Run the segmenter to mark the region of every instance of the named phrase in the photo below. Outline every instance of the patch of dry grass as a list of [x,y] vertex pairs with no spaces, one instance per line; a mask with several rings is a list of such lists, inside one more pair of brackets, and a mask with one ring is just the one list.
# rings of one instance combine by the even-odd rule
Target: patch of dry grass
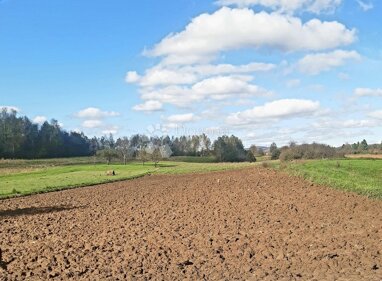
[[347,158],[354,159],[382,159],[382,154],[349,154],[344,156]]

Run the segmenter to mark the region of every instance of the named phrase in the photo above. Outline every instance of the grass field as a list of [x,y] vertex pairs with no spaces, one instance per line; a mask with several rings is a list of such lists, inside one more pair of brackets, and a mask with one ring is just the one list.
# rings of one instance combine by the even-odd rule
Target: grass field
[[[161,162],[157,168],[151,163],[142,164],[137,162],[128,163],[127,165],[116,164],[108,165],[96,163],[88,163],[93,160],[90,158],[75,158],[73,159],[28,160],[0,161],[0,198],[5,197],[30,194],[58,190],[68,188],[92,185],[96,184],[128,179],[143,176],[150,173],[167,174],[172,174],[191,173],[235,169],[252,165],[248,163],[195,163],[177,162],[171,161]],[[107,176],[105,172],[109,170],[115,170],[116,176]]]
[[198,156],[175,156],[170,158],[171,161],[181,162],[198,163],[213,163],[217,162],[215,157],[213,156],[200,157]]
[[360,194],[372,197],[382,198],[382,160],[350,159],[344,160],[319,160],[299,161],[286,164],[277,164],[276,166],[294,174],[300,176],[317,183],[322,184],[336,188],[343,189],[356,192]]

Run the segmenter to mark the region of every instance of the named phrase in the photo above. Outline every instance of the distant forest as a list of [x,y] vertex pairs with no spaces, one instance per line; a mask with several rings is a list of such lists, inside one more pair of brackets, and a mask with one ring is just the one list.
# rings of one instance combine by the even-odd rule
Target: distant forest
[[264,151],[253,144],[249,149],[245,149],[241,140],[234,136],[222,136],[212,142],[206,134],[189,136],[171,137],[167,136],[153,137],[137,134],[130,137],[125,137],[114,140],[113,135],[89,138],[81,132],[67,132],[60,127],[58,121],[53,119],[40,125],[34,123],[26,116],[18,117],[17,112],[4,109],[0,112],[0,158],[11,159],[27,159],[90,156],[102,154],[119,158],[126,160],[136,158],[143,158],[142,150],[153,151],[157,148],[164,147],[168,150],[167,154],[174,156],[215,156],[216,160],[221,162],[248,161],[256,161],[256,157],[261,156],[266,152],[272,159],[290,160],[297,159],[309,159],[341,157],[345,154],[372,153],[382,153],[382,144],[367,145],[366,140],[352,144],[345,144],[337,148],[321,144],[304,144],[298,145],[294,142],[280,148],[273,142],[268,151]]
[[3,109],[0,114],[0,158],[27,158],[25,159],[40,158],[67,157],[78,156],[86,156],[90,155],[94,152],[91,148],[91,142],[83,133],[71,132],[69,133],[61,129],[57,120],[53,120],[49,123],[45,122],[40,126],[34,123],[27,116],[18,117],[16,111],[11,111]]
[[[82,133],[74,132],[67,132],[60,127],[58,121],[53,119],[49,122],[45,122],[41,125],[35,124],[27,116],[18,117],[16,111],[11,111],[4,109],[0,113],[0,158],[12,159],[13,158],[23,158],[27,159],[64,157],[87,156],[95,155],[98,151],[107,150],[124,151],[129,150],[129,154],[136,154],[141,147],[154,146],[162,146],[167,145],[171,150],[172,156],[203,156],[210,155],[212,145],[211,141],[205,134],[198,136],[183,136],[174,138],[169,136],[155,137],[150,137],[143,135],[136,134],[129,138],[125,137],[114,140],[113,135],[89,138]],[[244,148],[240,140],[239,146],[244,152]],[[130,155],[131,158],[137,155]]]

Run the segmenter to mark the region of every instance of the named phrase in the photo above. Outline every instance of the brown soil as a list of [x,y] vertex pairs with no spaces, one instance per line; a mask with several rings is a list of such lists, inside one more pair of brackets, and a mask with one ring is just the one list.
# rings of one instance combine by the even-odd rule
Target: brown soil
[[382,201],[375,200],[311,184],[303,180],[263,168],[252,168],[239,171],[219,172],[201,175],[161,176],[151,176],[129,181],[0,201],[0,280],[45,280],[52,277],[58,280],[232,280],[382,280]]

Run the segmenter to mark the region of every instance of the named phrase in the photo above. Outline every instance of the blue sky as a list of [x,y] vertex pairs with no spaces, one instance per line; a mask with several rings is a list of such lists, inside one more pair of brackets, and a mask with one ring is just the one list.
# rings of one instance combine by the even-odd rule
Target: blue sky
[[165,1],[95,1],[1,0],[0,5],[0,107],[16,107],[21,115],[26,115],[38,122],[53,118],[58,119],[65,130],[80,130],[91,136],[112,133],[119,137],[136,133],[173,135],[208,133],[212,138],[225,133],[238,135],[247,144],[269,145],[273,140],[281,145],[293,140],[300,143],[316,141],[336,145],[366,139],[370,142],[380,143],[382,139],[382,86],[380,76],[382,68],[382,37],[380,26],[382,3],[374,0],[299,0],[293,1],[275,0]]

